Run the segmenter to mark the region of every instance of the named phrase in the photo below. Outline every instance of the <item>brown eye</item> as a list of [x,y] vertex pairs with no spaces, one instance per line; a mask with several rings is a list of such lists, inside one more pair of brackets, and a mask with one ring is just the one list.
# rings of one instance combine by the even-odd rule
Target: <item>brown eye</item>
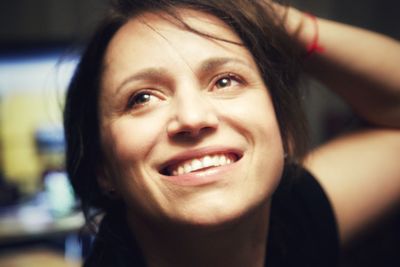
[[232,74],[226,74],[217,79],[214,85],[216,89],[222,89],[232,87],[241,84],[241,79]]
[[231,86],[231,84],[232,82],[230,77],[226,77],[219,79],[216,83],[216,87],[219,89]]
[[142,92],[135,95],[129,100],[128,104],[128,108],[135,108],[148,104],[155,96],[147,92]]

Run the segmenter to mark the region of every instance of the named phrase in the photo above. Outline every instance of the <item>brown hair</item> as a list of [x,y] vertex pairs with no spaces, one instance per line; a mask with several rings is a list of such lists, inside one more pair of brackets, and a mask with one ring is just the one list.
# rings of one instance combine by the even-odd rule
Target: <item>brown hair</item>
[[[67,171],[73,186],[82,203],[82,208],[87,216],[90,208],[95,208],[106,211],[113,205],[113,201],[108,198],[102,193],[97,181],[97,170],[103,163],[100,135],[99,120],[99,92],[101,88],[101,79],[104,55],[110,41],[119,28],[136,15],[147,11],[167,14],[181,23],[187,30],[202,34],[184,23],[176,12],[177,8],[187,8],[211,14],[225,22],[241,39],[244,45],[252,54],[257,64],[263,79],[270,91],[277,117],[285,149],[288,154],[287,163],[297,162],[305,154],[307,135],[305,119],[301,106],[301,96],[298,88],[298,84],[301,60],[299,50],[285,30],[282,21],[274,12],[268,1],[246,0],[234,0],[228,1],[210,0],[118,0],[113,2],[109,13],[95,33],[83,53],[68,90],[64,115],[65,132],[67,145],[66,164]],[[206,36],[210,38],[217,38],[212,36]]]

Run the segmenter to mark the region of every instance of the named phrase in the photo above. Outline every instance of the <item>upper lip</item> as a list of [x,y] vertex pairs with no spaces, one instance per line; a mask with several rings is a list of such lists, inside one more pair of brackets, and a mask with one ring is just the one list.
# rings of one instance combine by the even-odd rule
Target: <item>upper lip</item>
[[198,158],[208,155],[225,154],[234,154],[237,159],[241,158],[244,152],[236,148],[222,147],[203,147],[205,148],[201,148],[189,150],[179,153],[171,157],[171,158],[161,165],[159,169],[160,173],[165,174],[166,170],[171,166],[179,164],[179,162],[183,162],[187,160]]

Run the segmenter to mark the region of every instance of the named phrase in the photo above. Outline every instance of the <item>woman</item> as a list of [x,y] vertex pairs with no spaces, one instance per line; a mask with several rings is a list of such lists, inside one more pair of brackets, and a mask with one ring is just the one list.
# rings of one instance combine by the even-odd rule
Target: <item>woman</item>
[[[88,217],[92,209],[105,212],[94,247],[84,266],[335,266],[339,242],[344,243],[398,201],[400,190],[400,168],[398,163],[400,114],[400,82],[397,63],[400,59],[400,45],[394,40],[372,33],[327,21],[267,1],[157,0],[123,0],[115,2],[110,14],[96,33],[84,53],[69,88],[65,111],[65,125],[67,141],[67,171]],[[372,127],[339,138],[311,152],[305,153],[305,129],[297,83],[302,63],[309,74],[315,76],[344,98]]]

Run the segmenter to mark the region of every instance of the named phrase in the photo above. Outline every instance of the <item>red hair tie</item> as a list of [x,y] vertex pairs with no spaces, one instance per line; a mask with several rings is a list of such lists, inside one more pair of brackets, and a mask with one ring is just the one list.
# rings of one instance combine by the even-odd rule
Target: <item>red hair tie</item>
[[319,30],[317,18],[312,14],[308,13],[304,13],[306,16],[312,20],[314,27],[314,36],[312,41],[308,46],[306,50],[306,59],[315,53],[322,52],[324,51],[324,48],[323,47],[319,45]]

